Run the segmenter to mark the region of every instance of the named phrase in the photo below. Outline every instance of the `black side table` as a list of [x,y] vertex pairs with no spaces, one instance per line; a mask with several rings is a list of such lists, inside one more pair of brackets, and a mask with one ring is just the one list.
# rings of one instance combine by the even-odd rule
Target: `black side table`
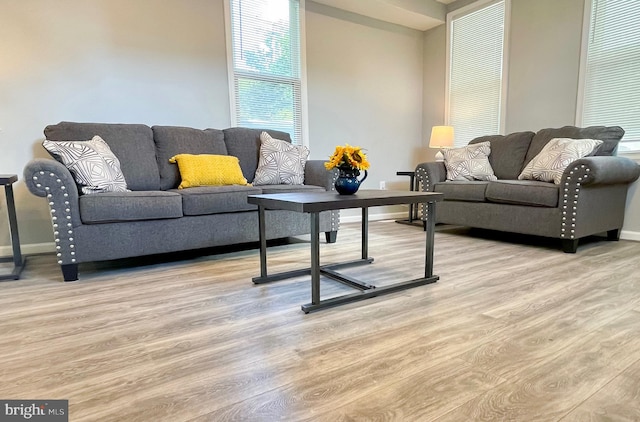
[[[418,215],[418,204],[409,204],[409,210],[408,219],[404,219],[396,220],[397,223],[404,224],[420,226],[426,230],[426,223],[421,220]],[[415,171],[398,171],[395,175],[402,176],[409,176],[410,180],[410,191],[416,191],[419,189],[416,182],[415,177]]]
[[17,175],[12,175],[0,174],[0,184],[4,186],[6,198],[8,216],[12,243],[13,257],[0,258],[0,261],[4,262],[13,260],[14,266],[12,273],[4,274],[0,275],[0,280],[16,280],[20,278],[20,275],[25,265],[26,260],[21,254],[15,205],[12,186],[18,179]]

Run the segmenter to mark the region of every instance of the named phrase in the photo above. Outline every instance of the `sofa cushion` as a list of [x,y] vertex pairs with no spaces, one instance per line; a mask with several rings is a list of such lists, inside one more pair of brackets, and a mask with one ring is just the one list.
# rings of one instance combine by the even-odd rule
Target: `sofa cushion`
[[443,193],[445,200],[470,201],[473,202],[485,202],[485,192],[486,188],[489,183],[488,181],[447,181],[434,184],[434,192]]
[[488,202],[533,206],[550,207],[558,207],[559,186],[552,183],[546,182],[522,180],[501,180],[488,183],[485,195]]
[[496,177],[499,179],[516,179],[524,167],[525,159],[532,140],[535,133],[527,131],[525,132],[516,132],[505,136],[499,135],[484,136],[473,139],[469,144],[473,144],[490,141],[491,152],[489,156],[489,161]]
[[272,130],[255,129],[236,127],[223,130],[225,143],[229,155],[235,156],[239,158],[241,168],[245,177],[249,183],[253,182],[258,165],[260,148],[261,144],[260,138],[260,134],[265,131],[274,138],[286,141],[291,142],[289,133]]
[[279,185],[264,185],[259,187],[264,194],[286,193],[299,192],[327,192],[323,187],[312,185],[289,185],[281,184]]
[[304,146],[293,145],[289,142],[273,138],[266,132],[262,132],[260,136],[261,141],[260,154],[258,165],[253,182],[254,185],[275,185],[279,184],[296,185],[300,185],[304,183],[304,177],[305,167],[309,154],[309,149]]
[[206,186],[177,190],[173,190],[170,192],[177,192],[182,196],[183,212],[185,216],[203,215],[253,210],[257,209],[256,205],[248,204],[247,197],[249,195],[262,194],[261,188],[250,186],[228,185],[226,186]]
[[114,154],[119,160],[128,188],[132,190],[158,190],[160,185],[159,172],[155,157],[155,145],[153,139],[153,133],[150,127],[140,124],[117,124],[61,122],[55,125],[50,125],[45,128],[44,132],[46,139],[56,141],[82,141],[90,139],[97,135],[107,143]]
[[176,218],[182,217],[182,198],[178,193],[161,191],[132,191],[128,192],[109,192],[96,195],[84,195],[79,197],[79,204],[81,220],[84,224],[130,221]]
[[565,169],[573,162],[590,154],[603,143],[599,140],[587,139],[555,138],[546,144],[542,151],[527,164],[522,172],[518,177],[519,180],[525,179],[552,182],[556,184],[560,184]]
[[447,149],[443,151],[447,180],[497,180],[490,163],[489,164],[488,157],[491,153],[489,141],[477,144],[469,145],[459,148]]
[[227,155],[191,154],[178,154],[169,160],[170,163],[177,163],[180,172],[181,182],[177,189],[201,186],[244,185],[248,184],[241,171],[237,157]]
[[94,136],[91,140],[81,141],[54,141],[44,140],[43,145],[50,154],[69,169],[83,194],[90,194],[106,192],[128,192],[126,181],[122,172],[119,160],[113,153],[106,142],[98,136]]
[[207,129],[203,130],[185,127],[169,126],[153,126],[152,128],[154,139],[156,146],[157,164],[159,169],[160,179],[160,188],[164,190],[176,188],[181,183],[180,175],[177,164],[169,163],[170,158],[179,154],[204,154],[227,155],[227,150],[224,140],[224,135],[221,130],[213,129]]
[[581,128],[573,126],[567,126],[560,128],[549,128],[538,131],[533,138],[529,150],[525,159],[525,164],[532,160],[544,147],[551,139],[556,138],[591,139],[603,140],[603,143],[593,155],[604,156],[610,156],[615,155],[618,144],[625,132],[621,127],[615,126],[608,127],[602,126],[594,126],[585,128]]

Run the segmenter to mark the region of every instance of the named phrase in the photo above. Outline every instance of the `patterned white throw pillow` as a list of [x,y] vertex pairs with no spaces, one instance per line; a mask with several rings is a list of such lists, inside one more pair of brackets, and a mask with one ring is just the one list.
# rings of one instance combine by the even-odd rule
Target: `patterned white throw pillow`
[[261,141],[260,155],[258,165],[252,185],[274,185],[278,184],[299,185],[304,184],[304,174],[306,162],[310,152],[308,147],[293,145],[285,141],[273,138],[266,132],[262,132],[260,137]]
[[53,141],[47,140],[43,141],[43,145],[54,158],[66,166],[70,171],[83,194],[89,194],[105,192],[119,192],[128,191],[126,181],[120,167],[120,163],[107,144],[100,136],[95,136],[89,141]]
[[518,177],[519,180],[536,180],[550,182],[560,184],[564,170],[574,161],[580,158],[587,156],[604,142],[600,140],[588,139],[552,138],[544,147],[526,166]]
[[444,159],[444,163],[446,168],[447,180],[478,180],[493,181],[497,180],[493,170],[488,159],[491,151],[490,146],[490,142],[487,141],[459,148],[447,149],[443,151]]

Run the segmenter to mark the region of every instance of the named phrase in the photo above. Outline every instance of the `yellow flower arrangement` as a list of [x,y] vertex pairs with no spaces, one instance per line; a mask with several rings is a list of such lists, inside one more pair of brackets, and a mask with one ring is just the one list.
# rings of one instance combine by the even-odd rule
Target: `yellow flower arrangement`
[[365,153],[363,152],[361,147],[346,145],[344,146],[337,146],[332,156],[330,156],[329,161],[324,163],[325,169],[330,170],[336,168],[346,170],[350,169],[355,170],[369,170],[370,164]]

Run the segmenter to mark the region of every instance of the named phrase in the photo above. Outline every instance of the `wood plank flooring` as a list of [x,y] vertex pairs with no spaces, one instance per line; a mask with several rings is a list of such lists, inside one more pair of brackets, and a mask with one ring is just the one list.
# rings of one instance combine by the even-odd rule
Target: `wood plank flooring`
[[[556,241],[443,226],[437,228],[434,272],[442,278],[438,283],[306,315],[299,306],[310,301],[310,284],[306,276],[258,286],[249,281],[259,273],[258,249],[220,248],[213,254],[182,254],[81,265],[79,282],[63,283],[54,255],[30,256],[22,281],[0,282],[0,399],[69,399],[71,421],[632,421],[640,421],[640,243],[591,239],[580,246],[577,255],[562,253]],[[418,228],[387,221],[370,223],[370,253],[375,263],[343,271],[379,285],[423,275],[425,234]],[[309,266],[308,236],[269,248],[269,270],[274,272]],[[360,224],[343,224],[336,245],[320,244],[323,264],[360,257]],[[354,291],[327,279],[322,286],[323,297]]]

